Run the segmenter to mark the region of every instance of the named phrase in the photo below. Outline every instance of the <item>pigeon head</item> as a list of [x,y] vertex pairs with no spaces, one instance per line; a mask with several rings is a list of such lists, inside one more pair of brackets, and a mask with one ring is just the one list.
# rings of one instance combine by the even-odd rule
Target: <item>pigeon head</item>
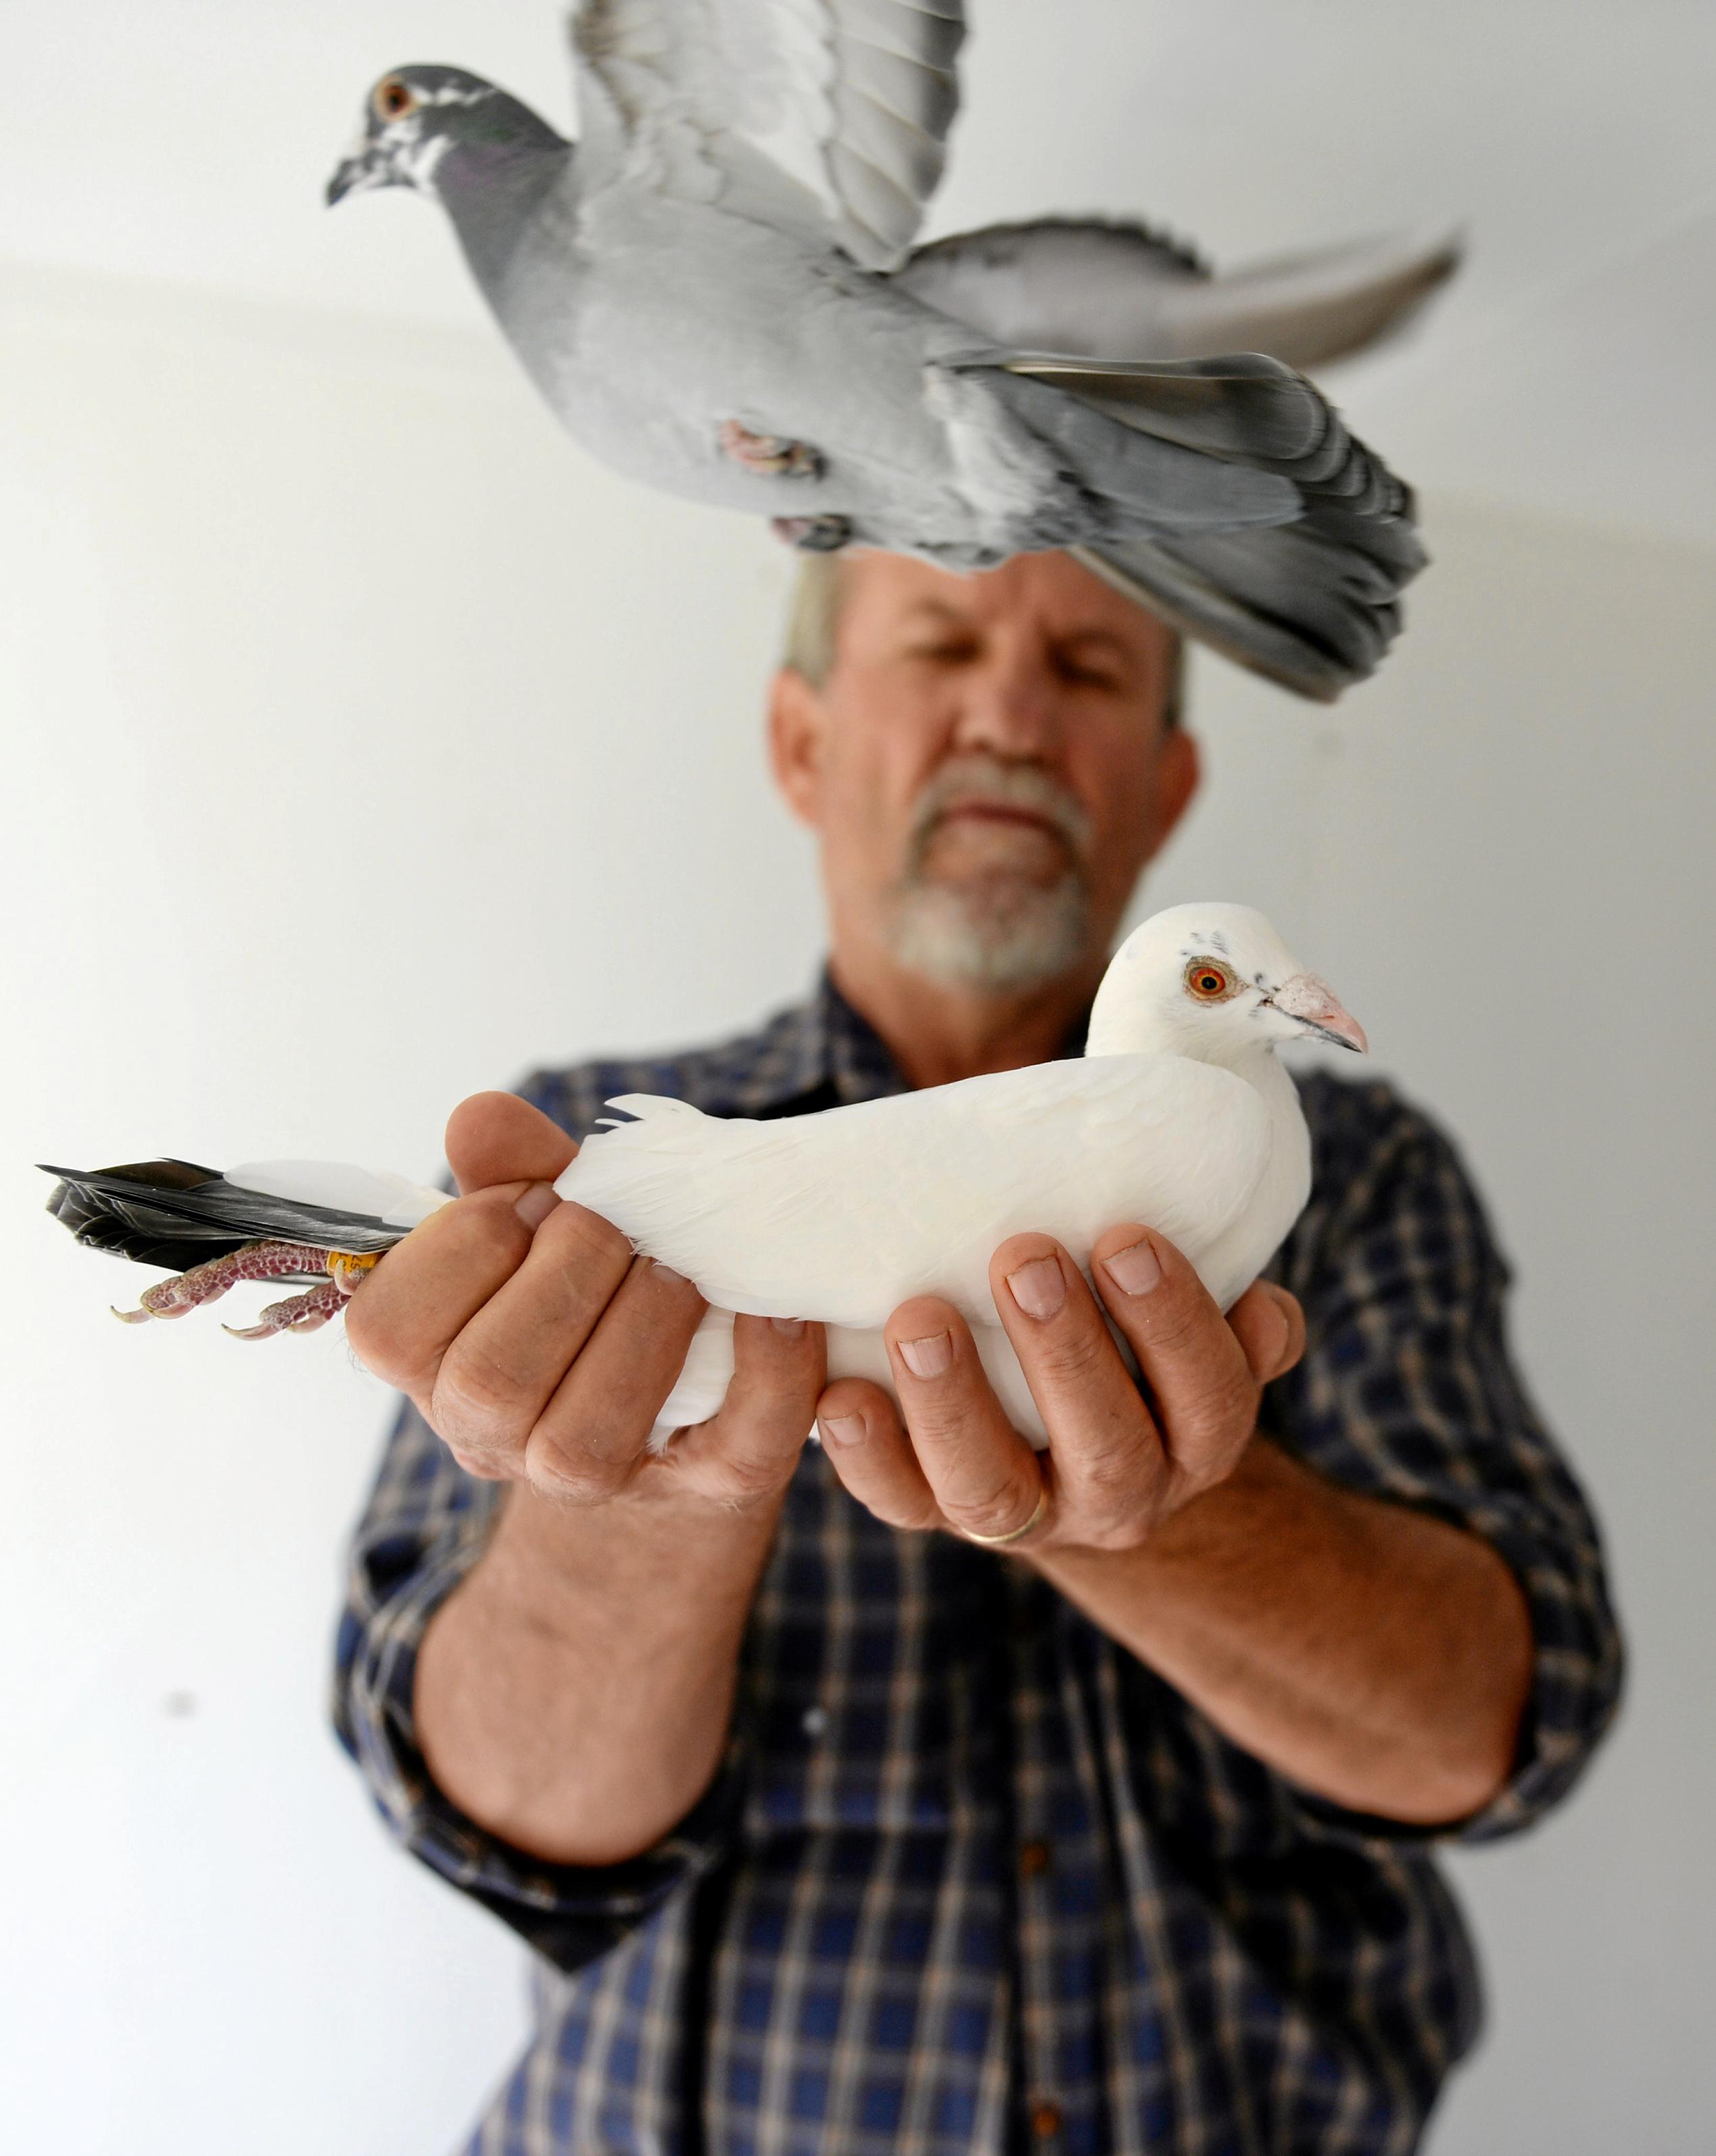
[[567,147],[563,137],[517,100],[479,76],[444,65],[414,64],[395,69],[380,79],[368,95],[357,139],[326,185],[326,200],[331,206],[352,193],[397,185],[433,194],[440,193],[448,159],[479,169],[504,167],[526,152]]
[[1321,1039],[1361,1053],[1368,1047],[1364,1034],[1325,983],[1301,967],[1268,921],[1255,909],[1236,905],[1204,903],[1170,908],[1145,921],[1119,947],[1104,976],[1092,1012],[1087,1053],[1169,1052],[1230,1065],[1297,1038]]

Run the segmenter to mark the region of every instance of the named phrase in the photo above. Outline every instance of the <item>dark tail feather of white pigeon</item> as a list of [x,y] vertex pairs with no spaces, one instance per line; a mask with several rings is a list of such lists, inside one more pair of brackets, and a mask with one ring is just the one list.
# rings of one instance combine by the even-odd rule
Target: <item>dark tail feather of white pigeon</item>
[[232,1183],[218,1171],[168,1158],[92,1172],[44,1165],[42,1171],[58,1178],[46,1208],[83,1245],[177,1271],[238,1250],[249,1242],[266,1240],[362,1254],[381,1254],[403,1238],[405,1226],[321,1204],[284,1199]]
[[1301,505],[1297,519],[1271,525],[1191,532],[1140,530],[1124,500],[1109,502],[1114,530],[1072,549],[1094,571],[1182,629],[1299,694],[1328,701],[1374,670],[1400,628],[1400,593],[1427,559],[1415,531],[1412,494],[1346,427],[1317,387],[1279,362],[1253,352],[1179,365],[1089,360],[1061,355],[1017,354],[987,377],[1035,433],[1068,452],[1081,470],[1102,470],[1076,414],[1102,415],[1163,442],[1290,482]]
[[1137,222],[1053,218],[953,235],[917,249],[893,276],[917,300],[1010,347],[1129,360],[1179,362],[1241,350],[1264,352],[1296,368],[1311,369],[1349,357],[1398,332],[1460,265],[1462,245],[1456,234],[1381,236],[1215,275],[1193,250]]
[[244,1283],[310,1282],[306,1291],[270,1306],[236,1337],[251,1340],[316,1331],[338,1316],[365,1275],[428,1214],[448,1201],[445,1194],[384,1174],[333,1163],[257,1163],[229,1175],[170,1157],[93,1172],[44,1166],[57,1180],[47,1206],[81,1245],[168,1270],[170,1276],[142,1292],[138,1308],[113,1313],[128,1324],[182,1317]]

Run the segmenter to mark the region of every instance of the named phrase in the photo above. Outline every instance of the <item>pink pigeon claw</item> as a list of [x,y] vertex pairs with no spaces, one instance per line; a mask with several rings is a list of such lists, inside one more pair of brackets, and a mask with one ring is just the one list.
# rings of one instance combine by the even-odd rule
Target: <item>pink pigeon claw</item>
[[717,444],[724,454],[747,470],[762,475],[812,479],[821,475],[824,459],[812,445],[782,436],[754,432],[734,420],[727,420],[717,430]]
[[337,1276],[302,1293],[265,1307],[254,1325],[239,1329],[224,1325],[222,1329],[232,1337],[252,1341],[272,1337],[283,1332],[309,1333],[317,1330],[343,1311],[353,1289]]
[[327,1252],[304,1244],[264,1240],[249,1243],[159,1283],[143,1292],[136,1312],[113,1312],[124,1323],[135,1324],[154,1319],[173,1319],[219,1297],[241,1281],[314,1276],[326,1270]]

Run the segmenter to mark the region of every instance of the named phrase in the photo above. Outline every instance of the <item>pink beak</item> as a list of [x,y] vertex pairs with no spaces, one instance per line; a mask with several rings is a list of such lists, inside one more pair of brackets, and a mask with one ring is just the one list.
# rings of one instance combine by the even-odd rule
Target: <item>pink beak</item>
[[1318,1034],[1359,1053],[1368,1050],[1368,1040],[1361,1026],[1347,1012],[1328,984],[1315,975],[1300,974],[1287,980],[1269,998],[1278,1010],[1295,1019]]

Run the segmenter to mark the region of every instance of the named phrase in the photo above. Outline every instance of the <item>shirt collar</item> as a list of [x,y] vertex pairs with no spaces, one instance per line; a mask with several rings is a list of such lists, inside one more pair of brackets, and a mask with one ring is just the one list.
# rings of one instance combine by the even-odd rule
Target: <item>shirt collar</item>
[[907,1083],[890,1050],[868,1019],[844,997],[825,966],[808,1009],[816,1038],[817,1065],[814,1081],[828,1085],[841,1104],[905,1092]]
[[[809,998],[788,1015],[792,1032],[784,1071],[786,1090],[794,1096],[825,1090],[841,1105],[903,1092],[909,1089],[893,1055],[869,1020],[842,995],[825,965]],[[1088,1006],[1073,1019],[1058,1051],[1061,1058],[1075,1058],[1083,1055],[1089,1019]]]

